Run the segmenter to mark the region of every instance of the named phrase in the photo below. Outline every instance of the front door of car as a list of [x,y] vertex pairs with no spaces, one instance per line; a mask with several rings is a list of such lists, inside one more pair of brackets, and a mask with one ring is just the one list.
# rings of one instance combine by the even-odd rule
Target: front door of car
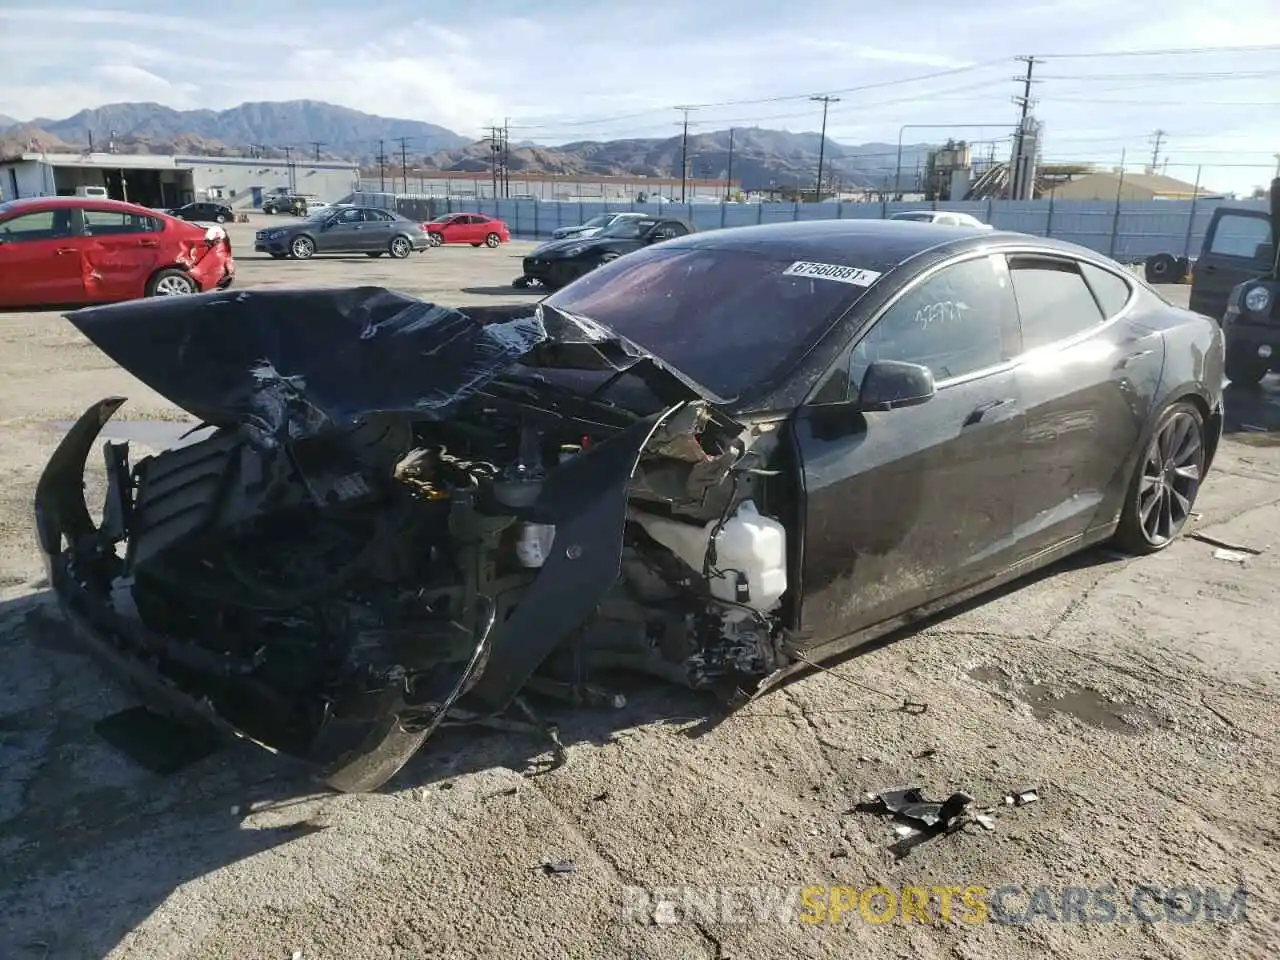
[[317,249],[326,252],[356,252],[364,250],[364,228],[363,211],[359,208],[344,208],[339,214],[326,222],[326,226],[317,239]]
[[1123,313],[1134,305],[1133,282],[1112,271],[1065,255],[1011,254],[1008,261],[1019,312],[1024,354],[1014,368],[1026,420],[1022,464],[1029,480],[1020,490],[1016,520],[1020,556],[1027,557],[1059,545],[1104,522],[1122,503],[1128,479],[1121,470],[1137,446],[1164,363],[1163,339],[1160,332],[1124,322]]
[[[801,629],[818,645],[909,611],[923,603],[998,573],[1008,562],[1023,426],[1011,358],[1019,352],[1016,312],[1003,258],[981,255],[943,266],[904,290],[852,346],[848,359],[797,415],[794,427],[804,488]],[[858,388],[871,364],[885,359],[927,365],[936,380],[937,394],[923,404],[884,411],[861,411]]]
[[1266,212],[1219,208],[1215,212],[1205,236],[1200,254],[1193,269],[1190,308],[1221,323],[1231,290],[1238,284],[1257,277],[1269,270],[1274,260],[1270,222]]
[[48,304],[74,304],[83,302],[85,294],[80,246],[84,242],[73,234],[73,211],[68,209],[33,211],[0,221],[0,306],[18,306]]
[[86,295],[92,302],[135,298],[143,295],[149,277],[160,265],[162,223],[158,218],[115,210],[83,208],[84,238],[81,242],[85,273]]

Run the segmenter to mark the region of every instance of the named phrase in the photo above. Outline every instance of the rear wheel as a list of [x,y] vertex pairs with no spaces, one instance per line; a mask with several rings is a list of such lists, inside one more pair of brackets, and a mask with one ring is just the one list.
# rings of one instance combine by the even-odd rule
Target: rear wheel
[[153,276],[148,284],[147,295],[152,297],[169,296],[182,296],[191,295],[199,292],[197,284],[189,275],[178,269],[163,269]]
[[390,241],[389,248],[390,255],[394,258],[399,259],[404,259],[410,256],[412,252],[412,245],[408,238],[401,236],[397,236]]
[[1178,536],[1190,515],[1203,478],[1206,459],[1204,420],[1198,408],[1190,402],[1180,401],[1169,406],[1161,415],[1134,474],[1115,536],[1116,544],[1130,553],[1149,554],[1164,549]]
[[226,222],[226,218],[223,214],[218,214],[215,218],[215,223],[222,224]]
[[1227,350],[1225,366],[1225,372],[1228,379],[1234,384],[1241,386],[1253,386],[1258,384],[1267,373],[1270,367],[1270,359],[1264,359],[1248,354],[1241,347]]
[[497,248],[501,243],[501,237],[496,233],[489,233],[485,240],[485,244],[490,248]]
[[304,236],[300,236],[293,239],[290,245],[290,255],[296,259],[309,259],[315,254],[315,245],[311,238]]

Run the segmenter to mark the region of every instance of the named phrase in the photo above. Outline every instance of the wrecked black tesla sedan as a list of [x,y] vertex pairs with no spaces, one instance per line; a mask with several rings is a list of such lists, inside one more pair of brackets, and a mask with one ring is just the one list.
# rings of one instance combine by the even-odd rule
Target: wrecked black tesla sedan
[[315,762],[338,790],[372,790],[394,774],[446,716],[494,716],[527,688],[578,692],[610,670],[640,671],[688,686],[751,695],[796,669],[1108,537],[1139,554],[1164,548],[1184,526],[1222,430],[1223,336],[1212,321],[1170,305],[1119,266],[1084,249],[1026,236],[882,221],[827,221],[719,231],[668,241],[604,266],[537,305],[454,310],[377,288],[220,294],[82,310],[68,318],[109,357],[206,424],[209,435],[133,463],[125,443],[105,442],[107,493],[101,521],[92,520],[82,490],[86,458],[122,398],[96,403],[67,434],[40,479],[34,518],[54,589],[79,638],[156,702]]

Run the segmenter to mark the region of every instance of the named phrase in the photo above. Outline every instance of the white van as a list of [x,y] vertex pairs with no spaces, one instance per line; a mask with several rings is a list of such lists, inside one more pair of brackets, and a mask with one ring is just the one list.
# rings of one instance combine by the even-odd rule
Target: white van
[[77,188],[74,194],[78,197],[98,199],[110,199],[106,188],[102,186],[82,186]]

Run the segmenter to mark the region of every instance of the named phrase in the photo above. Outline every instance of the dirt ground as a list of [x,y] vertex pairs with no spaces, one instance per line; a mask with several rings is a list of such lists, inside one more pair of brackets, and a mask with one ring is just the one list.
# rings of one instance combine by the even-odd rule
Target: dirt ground
[[[1279,653],[1274,626],[1280,550],[1280,388],[1230,396],[1228,436],[1199,502],[1195,533],[1156,557],[1132,561],[1097,550],[765,696],[733,715],[684,692],[636,685],[621,710],[547,710],[569,748],[559,768],[541,738],[460,728],[445,730],[381,793],[329,796],[289,763],[249,745],[228,747],[168,778],[149,773],[107,746],[92,726],[132,703],[68,644],[44,587],[28,516],[37,475],[71,417],[111,393],[130,397],[113,432],[144,448],[167,439],[151,421],[186,418],[90,347],[56,312],[0,314],[0,769],[0,957],[15,960],[91,958],[670,958],[897,957],[917,959],[1274,957],[1280,952]],[[357,257],[291,263],[254,257],[249,226],[234,226],[242,286],[383,284],[454,305],[534,297],[510,289],[525,243],[499,249],[444,248],[398,262]],[[961,788],[994,811],[992,831],[975,824],[894,858],[892,823],[854,808],[868,791],[914,784],[938,800]],[[901,896],[904,887],[985,887],[1004,910],[883,923],[885,896],[861,904],[857,892],[880,885]],[[1061,909],[1064,890],[1115,886],[1116,921],[1083,923]],[[839,920],[807,924],[796,887],[851,887],[805,900],[854,904]],[[1244,887],[1247,905],[1230,920],[1204,920],[1212,895],[1227,900]],[[1006,792],[1036,786],[1039,802],[1005,806]],[[676,909],[647,902],[636,887],[662,894]],[[546,862],[572,862],[573,872],[544,872]],[[1143,883],[1145,914],[1128,905]]]

